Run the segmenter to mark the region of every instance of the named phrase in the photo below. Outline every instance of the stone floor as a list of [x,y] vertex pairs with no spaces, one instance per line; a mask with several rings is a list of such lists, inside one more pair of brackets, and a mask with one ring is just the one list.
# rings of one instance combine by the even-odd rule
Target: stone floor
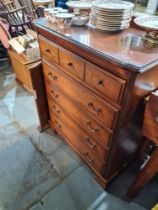
[[106,192],[97,184],[92,173],[82,161],[59,137],[54,135],[50,129],[40,134],[37,129],[38,124],[38,120],[33,97],[15,82],[15,77],[10,69],[0,70],[0,210],[85,210],[145,210],[144,208],[132,202],[126,202]]

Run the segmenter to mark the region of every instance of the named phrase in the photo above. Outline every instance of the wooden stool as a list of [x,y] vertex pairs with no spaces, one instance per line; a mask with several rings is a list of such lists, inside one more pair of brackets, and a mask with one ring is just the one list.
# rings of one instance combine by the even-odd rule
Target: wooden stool
[[[147,103],[145,111],[144,123],[143,128],[143,132],[144,136],[150,140],[155,144],[158,145],[158,90],[154,92],[153,92],[150,97],[148,102]],[[133,197],[144,185],[148,183],[151,179],[158,171],[158,147],[156,147],[150,158],[144,167],[139,173],[135,179],[127,194],[129,197]]]

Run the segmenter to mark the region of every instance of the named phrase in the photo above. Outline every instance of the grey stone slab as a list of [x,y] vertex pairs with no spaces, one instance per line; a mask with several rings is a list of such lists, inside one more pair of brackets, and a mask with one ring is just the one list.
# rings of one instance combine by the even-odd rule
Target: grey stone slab
[[64,144],[63,140],[62,140],[53,133],[51,129],[49,129],[41,133],[38,131],[36,127],[30,127],[32,128],[28,128],[26,131],[30,137],[32,142],[37,148],[37,149],[43,153],[45,157],[51,156],[56,150]]
[[145,210],[144,208],[136,204],[130,203],[128,203],[106,192],[103,192],[90,206],[88,209],[89,210]]
[[38,202],[38,203],[35,204],[35,205],[28,209],[29,210],[44,210],[43,206]]
[[75,205],[73,200],[69,192],[65,183],[63,182],[61,183],[45,196],[41,201],[45,210],[79,210]]
[[15,122],[8,123],[6,126],[0,126],[0,139],[3,138],[4,140],[4,137],[6,141],[7,139],[7,137],[14,135],[22,131],[22,130],[18,122],[15,121]]
[[12,121],[11,117],[10,112],[6,106],[3,101],[0,100],[0,127],[4,126],[12,122]]
[[44,133],[39,133],[36,129],[30,130],[32,129],[27,129],[26,131],[30,136],[33,143],[37,148],[53,166],[60,176],[62,178],[66,176],[72,172],[78,167],[82,164],[82,162],[76,153],[65,143],[64,142],[60,137],[56,135],[49,129],[48,130],[43,132]]
[[81,166],[83,167],[80,167],[72,173],[72,174],[65,178],[65,182],[68,190],[71,195],[72,199],[73,199],[75,204],[78,208],[80,210],[84,210],[88,208],[104,191],[98,184],[95,180],[93,175],[89,170],[87,167]]
[[[56,185],[60,182],[60,178],[52,167],[35,148],[31,143],[29,137],[25,135],[20,134],[16,134],[17,139],[20,138],[21,140],[7,147],[0,150],[0,184],[1,188],[0,193],[0,207],[3,209],[16,210],[20,210],[24,209],[37,201],[42,197]],[[12,136],[8,136],[8,138],[12,138]]]
[[70,174],[71,173],[76,169],[83,163],[77,154],[66,144],[64,144],[64,145],[60,147],[53,153],[47,157],[49,161],[52,165],[54,165],[55,170],[57,171],[61,178],[63,178]]
[[12,115],[12,119],[19,122],[21,126],[25,129],[31,126],[38,125],[39,123],[39,121],[36,108],[35,106],[34,97],[32,96],[20,96],[15,98],[14,106],[14,110]]

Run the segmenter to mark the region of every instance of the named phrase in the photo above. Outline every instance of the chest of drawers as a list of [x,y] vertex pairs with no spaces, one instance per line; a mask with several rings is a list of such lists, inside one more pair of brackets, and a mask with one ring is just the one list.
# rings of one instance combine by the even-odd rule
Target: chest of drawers
[[[66,32],[59,33],[54,30],[50,31],[48,27],[52,27],[46,20],[35,23],[38,35],[43,66],[43,75],[45,86],[45,90],[47,97],[48,106],[50,116],[48,120],[52,129],[58,132],[63,138],[82,158],[91,168],[94,172],[98,181],[104,186],[117,174],[119,170],[131,161],[135,156],[142,142],[141,135],[141,128],[138,123],[138,117],[141,121],[141,113],[136,110],[140,107],[143,109],[141,102],[143,98],[148,92],[153,90],[157,86],[158,82],[156,75],[158,76],[157,67],[152,66],[149,71],[145,71],[141,73],[142,68],[138,69],[121,64],[121,61],[117,63],[115,59],[110,60],[103,55],[99,41],[104,35],[97,31],[96,38],[96,47],[100,46],[100,52],[94,53],[94,46],[86,47],[78,44],[70,38],[62,34]],[[80,29],[72,29],[72,34],[77,36],[81,31],[84,35],[86,33]],[[140,85],[145,83],[149,85],[152,81],[153,86],[150,90]],[[94,36],[89,30],[87,36]]]

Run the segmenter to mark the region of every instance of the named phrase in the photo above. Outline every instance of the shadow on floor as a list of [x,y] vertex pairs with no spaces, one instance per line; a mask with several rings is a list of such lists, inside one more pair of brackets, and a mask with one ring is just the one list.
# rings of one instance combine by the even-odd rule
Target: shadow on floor
[[128,198],[126,194],[128,189],[134,180],[134,179],[139,171],[139,168],[141,164],[141,161],[137,161],[132,163],[126,168],[115,178],[112,181],[108,186],[106,190],[110,193],[124,200],[129,202],[130,201],[134,202],[146,208],[147,209],[151,209],[157,202],[158,204],[158,174],[145,186],[139,191],[137,195],[133,198],[132,199]]

